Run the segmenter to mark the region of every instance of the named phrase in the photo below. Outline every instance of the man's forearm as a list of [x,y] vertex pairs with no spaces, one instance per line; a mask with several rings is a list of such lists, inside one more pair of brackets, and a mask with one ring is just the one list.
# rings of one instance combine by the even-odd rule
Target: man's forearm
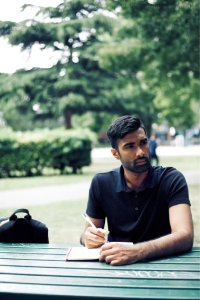
[[124,243],[116,242],[108,243],[101,247],[100,256],[99,261],[105,261],[113,265],[117,265],[132,264],[141,260],[144,259],[156,258],[161,257],[173,255],[183,252],[188,251],[192,248],[193,240],[193,235],[192,231],[183,230],[181,231],[177,231],[173,233],[154,240],[149,241],[136,244]]
[[143,259],[147,259],[173,255],[183,252],[188,251],[192,248],[193,242],[193,234],[186,231],[178,231],[154,240],[149,241],[147,242],[139,243],[135,245],[138,249],[139,253],[139,260]]

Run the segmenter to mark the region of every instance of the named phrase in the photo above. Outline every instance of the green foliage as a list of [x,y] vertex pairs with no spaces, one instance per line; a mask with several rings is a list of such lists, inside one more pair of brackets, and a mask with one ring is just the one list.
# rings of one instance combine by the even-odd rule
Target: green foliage
[[104,68],[108,71],[113,69],[117,72],[123,72],[127,78],[133,77],[132,83],[135,90],[140,89],[141,104],[144,108],[147,101],[143,101],[142,93],[149,94],[151,111],[146,105],[146,116],[158,123],[157,114],[162,113],[163,119],[168,120],[169,124],[179,128],[185,129],[190,127],[197,123],[198,118],[197,113],[193,108],[195,102],[199,101],[199,86],[198,82],[199,74],[199,39],[198,35],[199,21],[198,23],[199,16],[198,1],[189,1],[175,0],[167,1],[161,0],[153,1],[154,4],[150,4],[149,1],[133,0],[123,0],[110,1],[106,1],[109,11],[121,7],[121,12],[118,17],[119,21],[110,44],[100,49],[100,66]]
[[9,35],[12,31],[12,30],[15,25],[15,23],[13,22],[8,21],[4,22],[0,21],[0,36],[5,36]]
[[[15,130],[28,128],[33,129],[37,127],[58,127],[58,118],[64,115],[66,128],[71,128],[71,117],[75,115],[82,115],[89,112],[93,119],[97,119],[96,115],[102,113],[117,115],[130,114],[137,114],[146,125],[149,135],[153,121],[158,123],[165,119],[172,126],[183,129],[193,126],[198,120],[196,107],[199,96],[199,91],[198,16],[198,0],[191,1],[175,0],[157,0],[152,4],[146,0],[118,0],[112,1],[72,0],[63,2],[56,7],[37,7],[37,18],[18,23],[8,22],[0,22],[0,36],[6,36],[12,45],[22,45],[22,49],[27,49],[31,50],[33,45],[39,44],[42,49],[49,48],[54,50],[61,57],[57,64],[49,69],[20,70],[11,76],[4,74],[0,74],[0,108],[4,113],[5,121]],[[40,106],[36,112],[33,108],[35,104]],[[24,9],[33,5],[24,5]],[[106,8],[110,13],[105,13]]]
[[80,129],[67,131],[63,129],[48,130],[48,129],[37,131],[24,133],[20,132],[15,133],[7,129],[0,132],[0,177],[23,176],[41,175],[42,171],[45,167],[57,169],[63,174],[67,166],[70,167],[73,173],[75,173],[84,166],[90,165],[91,161],[90,153],[92,148],[92,142],[94,139],[94,135],[88,130],[82,130]]
[[98,133],[101,131],[106,131],[109,126],[114,120],[120,116],[116,114],[104,112],[87,112],[80,115],[74,114],[72,117],[72,127],[75,128],[88,128],[92,131]]
[[[4,117],[7,123],[15,130],[20,124],[16,118],[11,118],[9,114],[11,102],[13,114],[23,114],[23,119],[27,120],[26,124],[32,124],[35,122],[37,127],[42,127],[36,124],[45,120],[55,120],[64,114],[65,120],[65,124],[67,128],[71,128],[71,116],[74,114],[81,114],[87,111],[106,111],[111,108],[104,96],[106,90],[110,89],[116,79],[116,75],[112,72],[108,72],[99,67],[98,62],[98,50],[103,43],[101,36],[106,33],[112,34],[114,24],[115,20],[105,15],[99,10],[102,6],[101,1],[93,1],[77,0],[75,1],[65,1],[55,8],[49,7],[46,8],[38,7],[38,14],[42,21],[28,20],[15,24],[7,34],[9,41],[12,45],[22,45],[22,49],[30,49],[35,44],[40,44],[42,48],[52,48],[58,53],[63,53],[59,62],[50,69],[33,69],[29,71],[21,70],[10,76],[1,77],[0,91],[1,103],[1,108],[4,112]],[[39,104],[40,107],[37,111],[33,111],[34,104]],[[0,29],[4,29],[6,23],[1,23]],[[25,4],[24,9],[33,6]],[[29,121],[25,118],[29,113]],[[43,21],[48,18],[48,22]]]

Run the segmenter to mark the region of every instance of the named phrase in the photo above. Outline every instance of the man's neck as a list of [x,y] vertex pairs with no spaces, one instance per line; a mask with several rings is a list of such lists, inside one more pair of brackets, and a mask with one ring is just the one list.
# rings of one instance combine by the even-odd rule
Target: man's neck
[[136,191],[137,192],[141,190],[143,186],[145,180],[148,174],[149,170],[149,168],[146,172],[140,173],[134,173],[130,171],[123,167],[124,169],[124,176],[127,186],[132,189]]

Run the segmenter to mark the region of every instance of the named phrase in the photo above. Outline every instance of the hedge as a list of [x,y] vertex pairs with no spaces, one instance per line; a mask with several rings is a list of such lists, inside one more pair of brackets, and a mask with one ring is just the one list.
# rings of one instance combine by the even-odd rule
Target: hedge
[[94,140],[94,134],[88,130],[73,130],[57,129],[51,130],[45,129],[32,132],[15,132],[7,129],[0,131],[0,177],[25,176],[41,175],[44,168],[48,168],[59,169],[61,174],[65,173],[66,167],[70,167],[73,173],[75,173],[84,166],[90,165],[91,161],[91,155],[92,143]]

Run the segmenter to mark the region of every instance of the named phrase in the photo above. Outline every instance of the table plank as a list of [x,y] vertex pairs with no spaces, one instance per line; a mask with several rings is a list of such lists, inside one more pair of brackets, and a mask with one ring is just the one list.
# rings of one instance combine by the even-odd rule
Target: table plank
[[[1,246],[3,244],[0,244],[0,255],[2,253],[25,253],[34,254],[38,253],[43,254],[43,253],[48,254],[56,254],[54,255],[61,254],[66,255],[66,254],[68,250],[71,246],[59,248],[52,248],[48,247],[42,248],[39,247],[37,248],[29,246],[33,244],[23,244],[25,245],[24,247],[20,246]],[[189,257],[196,258],[200,258],[200,252],[199,252],[192,251],[187,253],[181,254],[174,256],[174,258],[183,258],[187,257],[188,259]]]
[[200,264],[158,264],[144,263],[140,262],[124,266],[112,266],[104,262],[92,261],[65,261],[65,257],[62,261],[45,260],[25,259],[15,258],[17,259],[0,259],[0,266],[22,266],[29,267],[27,266],[38,267],[65,268],[86,269],[86,268],[90,269],[109,270],[107,269],[116,270],[147,270],[168,271],[200,271]]
[[[35,296],[29,300],[39,296],[42,298],[42,296],[46,299],[48,295],[63,296],[69,296],[73,298],[78,296],[82,299],[99,299],[129,299],[159,299],[163,298],[163,289],[157,288],[158,289],[150,288],[145,289],[141,288],[127,288],[119,287],[121,288],[93,287],[87,287],[83,286],[79,287],[63,286],[59,286],[59,290],[56,286],[43,285],[15,284],[9,283],[5,283],[0,285],[0,291],[4,297],[3,292],[7,292],[8,290],[11,295],[13,300],[18,299],[26,299],[27,295],[31,295]],[[166,289],[165,292],[164,298],[169,299],[198,299],[199,294],[197,290],[189,289],[185,289],[183,286],[182,289]]]
[[60,285],[83,286],[95,286],[116,287],[114,286],[123,287],[140,287],[147,288],[145,287],[157,288],[157,287],[166,289],[167,288],[182,288],[183,286],[187,289],[199,289],[199,280],[193,280],[195,279],[184,281],[186,280],[175,279],[177,280],[171,279],[163,279],[161,278],[157,280],[149,278],[145,279],[141,278],[132,279],[122,278],[121,279],[117,278],[105,278],[95,277],[88,280],[88,278],[82,277],[74,278],[76,277],[44,276],[20,275],[4,274],[0,276],[0,282],[14,283],[39,284]]
[[[38,260],[58,261],[63,261],[66,259],[66,255],[67,251],[65,254],[56,253],[58,254],[33,253],[25,252],[18,252],[16,255],[15,252],[0,252],[0,259],[11,259]],[[180,257],[175,257],[159,259],[148,261],[146,261],[146,263],[151,264],[198,264],[199,262],[199,258],[191,257],[184,257],[178,256]]]
[[75,269],[69,268],[55,268],[33,267],[22,267],[4,266],[0,266],[0,274],[8,274],[29,275],[50,276],[54,276],[87,277],[116,278],[163,278],[184,279],[188,280],[189,279],[200,279],[200,273],[196,271],[186,271],[182,270],[177,271],[157,270],[156,269],[148,270],[148,268],[127,270],[107,269],[102,270],[102,269],[79,268]]

